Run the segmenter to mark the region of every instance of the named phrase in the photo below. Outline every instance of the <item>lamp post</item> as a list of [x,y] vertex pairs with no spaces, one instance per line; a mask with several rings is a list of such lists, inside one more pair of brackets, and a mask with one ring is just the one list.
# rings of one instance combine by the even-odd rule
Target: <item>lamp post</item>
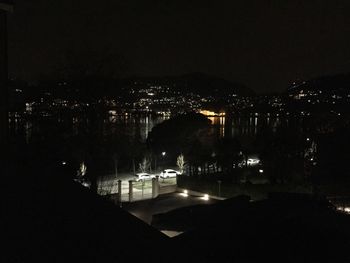
[[162,161],[161,159],[162,163],[162,167],[164,168],[164,159],[166,155],[166,152],[164,151],[162,152],[161,153],[161,157]]
[[157,173],[157,156],[155,153],[154,161],[155,165],[154,168],[154,172]]
[[[156,153],[155,152],[154,161],[154,173],[157,173],[157,158],[158,154]],[[161,159],[165,157],[166,156],[166,152],[164,151],[162,152],[160,153],[162,154],[160,154],[162,158]]]
[[144,195],[144,190],[145,182],[146,181],[142,180],[142,200]]

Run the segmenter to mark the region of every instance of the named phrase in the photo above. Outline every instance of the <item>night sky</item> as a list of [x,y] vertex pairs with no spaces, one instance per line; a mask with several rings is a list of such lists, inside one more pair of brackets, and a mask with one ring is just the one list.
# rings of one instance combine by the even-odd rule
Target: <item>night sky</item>
[[118,53],[123,59],[126,65],[120,71],[120,76],[139,75],[150,75],[154,76],[201,72],[243,83],[258,92],[275,91],[282,91],[294,80],[350,71],[350,1],[281,0],[210,1],[196,0],[178,0],[174,1],[156,0],[141,1],[137,0],[61,0],[57,1],[39,0],[15,0],[15,11],[9,18],[9,26],[10,70],[11,76],[33,80],[45,75],[54,75],[58,64],[67,51],[95,50],[99,54]]

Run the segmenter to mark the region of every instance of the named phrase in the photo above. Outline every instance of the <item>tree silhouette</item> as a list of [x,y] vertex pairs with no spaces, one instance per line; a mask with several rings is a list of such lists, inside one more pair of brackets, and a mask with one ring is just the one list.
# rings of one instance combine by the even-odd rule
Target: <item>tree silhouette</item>
[[278,183],[276,182],[284,183],[288,181],[293,172],[298,171],[302,174],[303,166],[304,151],[306,146],[305,142],[306,142],[302,135],[296,131],[293,127],[279,127],[274,134],[268,127],[264,126],[260,130],[257,136],[255,144],[260,157],[264,166],[265,173],[269,178],[271,183]]
[[177,161],[176,163],[181,173],[183,173],[184,168],[185,164],[185,159],[183,154],[181,154],[177,157]]
[[[242,148],[240,143],[237,139],[233,138],[223,138],[218,141],[216,148],[216,159],[218,164],[221,168],[224,173],[232,174],[233,173],[233,169],[238,167],[238,165],[242,160],[243,162]],[[239,178],[234,178],[237,179]]]
[[187,114],[179,115],[163,122],[154,127],[150,133],[147,140],[148,145],[152,152],[158,155],[162,152],[166,152],[168,157],[174,159],[175,163],[178,155],[182,153],[188,158],[188,153],[191,149],[193,143],[205,136],[209,133],[210,121],[204,115],[195,113],[189,113]]

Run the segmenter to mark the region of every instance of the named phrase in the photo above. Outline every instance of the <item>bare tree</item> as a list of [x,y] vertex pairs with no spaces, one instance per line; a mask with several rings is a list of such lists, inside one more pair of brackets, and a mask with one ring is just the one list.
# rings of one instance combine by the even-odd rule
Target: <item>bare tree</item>
[[184,168],[185,162],[184,156],[185,155],[181,154],[177,157],[177,165],[179,168],[181,173],[182,173]]
[[151,163],[149,158],[145,157],[144,157],[141,163],[139,163],[139,170],[144,173],[148,171],[150,167]]

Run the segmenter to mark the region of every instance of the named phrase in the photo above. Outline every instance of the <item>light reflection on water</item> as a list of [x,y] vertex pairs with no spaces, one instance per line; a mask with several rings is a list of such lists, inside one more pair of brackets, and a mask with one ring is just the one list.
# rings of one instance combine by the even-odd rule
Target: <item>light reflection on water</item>
[[[236,116],[228,118],[224,116],[208,117],[212,124],[213,130],[219,138],[228,137],[241,137],[241,136],[254,138],[257,134],[260,126],[265,125],[275,132],[277,128],[283,125],[288,127],[289,123],[289,119],[285,118],[259,115],[261,116]],[[146,141],[148,135],[154,126],[168,119],[170,116],[156,116],[149,114],[135,116],[130,114],[121,114],[111,111],[107,117],[103,120],[102,129],[104,135],[118,133],[126,134],[139,140]],[[46,131],[43,127],[47,120],[39,120],[34,121],[18,118],[10,122],[10,134],[14,137],[24,139],[26,143],[30,143],[33,135]],[[50,120],[50,125],[64,125],[64,132],[74,136],[80,134],[86,130],[89,123],[89,119],[75,116],[65,120],[61,118],[54,120]]]
[[[17,118],[10,121],[9,130],[11,137],[24,140],[26,143],[30,143],[33,137],[33,136],[43,134],[49,130],[55,130],[56,126],[64,127],[64,132],[71,136],[75,136],[85,132],[90,122],[87,118],[77,117],[76,116],[68,119],[59,118],[55,119],[44,118],[33,120],[26,120],[22,118]],[[112,113],[102,121],[102,131],[103,135],[118,133],[122,134],[126,134],[138,140],[146,141],[148,135],[154,126],[170,118],[167,116],[157,116],[147,115],[133,116],[129,114],[114,114]]]
[[259,127],[265,125],[270,128],[272,132],[276,132],[277,129],[282,125],[288,126],[290,120],[286,119],[282,121],[280,117],[267,117],[262,116],[258,117],[259,116],[241,117],[235,117],[231,119],[227,119],[227,117],[219,116],[214,117],[209,117],[215,130],[220,138],[225,137],[235,137],[246,136],[255,137],[259,131]]

